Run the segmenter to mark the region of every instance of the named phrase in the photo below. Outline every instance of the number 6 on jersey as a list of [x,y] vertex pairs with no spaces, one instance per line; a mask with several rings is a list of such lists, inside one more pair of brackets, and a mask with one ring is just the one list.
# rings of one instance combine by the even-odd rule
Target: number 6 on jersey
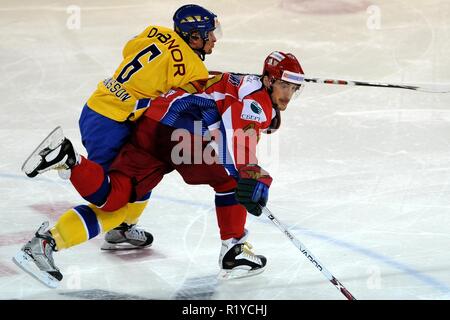
[[130,79],[133,74],[140,70],[143,66],[139,59],[148,53],[150,53],[149,57],[147,62],[149,63],[161,54],[161,50],[157,46],[156,44],[152,44],[141,51],[136,55],[134,59],[124,66],[124,67],[117,77],[117,81],[122,84]]

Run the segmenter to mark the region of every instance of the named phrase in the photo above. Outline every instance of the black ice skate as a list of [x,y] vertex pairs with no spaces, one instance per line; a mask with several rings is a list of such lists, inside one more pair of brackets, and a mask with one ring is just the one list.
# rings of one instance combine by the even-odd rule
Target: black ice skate
[[68,139],[64,137],[61,127],[57,127],[49,134],[25,161],[22,167],[22,171],[29,177],[34,177],[37,175],[52,169],[69,169],[79,162],[79,156],[74,149],[72,143]]
[[140,228],[136,227],[136,224],[131,225],[125,224],[127,223],[122,223],[121,225],[112,230],[108,231],[105,235],[104,240],[105,240],[101,248],[103,250],[119,250],[140,249],[145,248],[151,246],[153,240],[153,236],[148,232]]
[[222,241],[222,247],[219,262],[221,269],[219,275],[219,279],[224,280],[246,277],[256,275],[264,271],[267,260],[263,255],[256,255],[251,251],[252,247],[246,240],[248,236],[248,231],[245,229],[245,235],[240,239],[236,239],[234,238]]
[[53,258],[53,252],[56,251],[56,245],[55,241],[47,229],[49,224],[46,220],[37,231],[32,239],[26,244],[22,248],[13,258],[13,262],[22,269],[47,286],[51,288],[57,288],[63,276],[57,267],[55,266]]

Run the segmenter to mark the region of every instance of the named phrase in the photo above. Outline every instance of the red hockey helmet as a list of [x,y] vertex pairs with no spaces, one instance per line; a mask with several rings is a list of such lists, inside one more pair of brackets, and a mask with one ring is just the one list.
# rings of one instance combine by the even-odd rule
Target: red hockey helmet
[[[278,51],[274,51],[264,60],[263,76],[267,76],[271,84],[278,80],[292,84],[295,91],[293,98],[297,97],[302,90],[304,86],[305,79],[303,70],[299,62],[293,54],[289,53],[285,53]],[[263,132],[270,134],[274,132],[280,127],[281,119],[280,110],[276,107],[274,108],[276,113],[270,124],[268,129]],[[272,88],[271,86],[268,91],[271,92]]]
[[290,53],[285,53],[278,51],[274,51],[264,60],[263,76],[268,76],[271,83],[276,80],[280,80],[291,83],[301,86],[304,84],[304,73],[302,68],[300,64],[294,55]]

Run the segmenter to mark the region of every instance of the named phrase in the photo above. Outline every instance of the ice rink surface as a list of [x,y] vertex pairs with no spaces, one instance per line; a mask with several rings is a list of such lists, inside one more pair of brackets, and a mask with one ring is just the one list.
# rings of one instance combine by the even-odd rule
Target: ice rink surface
[[[0,6],[1,111],[0,116],[0,209],[2,222],[0,230],[0,299],[251,299],[324,300],[344,298],[268,219],[249,216],[247,224],[255,251],[268,257],[267,271],[255,277],[227,282],[217,282],[220,242],[214,209],[214,193],[206,186],[186,186],[176,173],[168,175],[154,191],[150,203],[139,223],[155,236],[154,245],[147,250],[112,253],[100,251],[101,236],[82,245],[55,254],[55,260],[65,277],[59,289],[48,289],[17,268],[10,259],[32,235],[44,219],[54,223],[65,210],[84,202],[68,182],[60,179],[52,172],[30,180],[20,170],[21,164],[38,143],[57,125],[61,125],[66,135],[84,152],[78,131],[78,119],[81,108],[100,80],[110,77],[121,60],[121,50],[126,41],[150,24],[170,26],[173,11],[186,2],[167,0],[94,1],[2,0]],[[274,178],[268,206],[289,228],[358,299],[450,299],[450,94],[435,94],[407,90],[308,84],[299,98],[291,103],[283,116],[281,129],[269,139],[262,137],[260,154],[261,162]],[[219,0],[195,2],[218,13],[224,34],[216,45],[214,55],[206,57],[208,69],[256,73],[261,71],[263,59],[273,50],[292,52],[299,58],[307,76],[411,84],[450,84],[450,2],[434,0],[353,1],[347,0]],[[80,8],[79,26],[75,15]]]

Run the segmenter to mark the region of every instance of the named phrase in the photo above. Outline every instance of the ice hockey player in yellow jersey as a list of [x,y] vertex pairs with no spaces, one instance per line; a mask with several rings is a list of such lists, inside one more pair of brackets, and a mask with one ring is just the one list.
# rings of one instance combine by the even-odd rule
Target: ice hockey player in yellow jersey
[[[149,105],[150,99],[167,92],[172,88],[180,87],[190,82],[208,78],[208,71],[203,62],[206,55],[212,53],[217,37],[221,31],[217,16],[201,6],[189,4],[181,7],[173,15],[174,29],[158,26],[150,26],[127,43],[123,50],[123,60],[112,76],[99,83],[96,90],[87,101],[80,118],[80,129],[83,143],[88,153],[88,157],[100,164],[107,170],[120,148],[129,136],[131,124],[140,117]],[[153,240],[152,234],[136,227],[137,220],[142,213],[150,197],[150,193],[143,198],[129,205],[120,212],[106,215],[102,210],[92,205],[79,206],[73,209],[78,212],[78,219],[82,218],[85,225],[98,222],[99,227],[98,232],[107,232],[102,249],[139,248],[149,246]],[[77,241],[71,234],[70,241],[61,241],[63,246],[68,247],[91,238],[98,233],[89,231]],[[56,228],[62,239],[68,238],[63,235],[66,224],[63,216]],[[70,217],[75,218],[72,213],[68,213]],[[72,230],[66,233],[74,234]]]
[[[193,80],[206,79],[208,76],[208,72],[201,59],[203,57],[201,52],[196,52],[174,31],[168,28],[157,26],[149,26],[140,34],[126,44],[123,53],[123,60],[113,76],[99,83],[97,89],[87,102],[89,108],[111,119],[118,121],[135,120],[142,114],[146,107],[137,104],[140,99],[153,98],[162,94],[175,87],[179,87]],[[212,46],[215,38],[211,31],[212,41],[207,45]]]
[[[121,147],[130,135],[133,122],[138,119],[149,105],[150,99],[167,92],[172,88],[180,87],[194,81],[208,78],[208,71],[203,62],[205,55],[212,53],[217,37],[220,33],[220,27],[216,14],[198,5],[184,5],[177,10],[173,16],[174,30],[159,26],[150,26],[127,43],[123,50],[123,60],[113,75],[98,84],[97,88],[88,100],[82,111],[79,121],[82,142],[88,153],[88,158],[101,165],[107,171]],[[51,252],[68,248],[86,241],[106,231],[102,249],[109,250],[142,248],[150,246],[154,237],[148,232],[135,226],[147,203],[151,192],[143,197],[114,212],[103,212],[101,206],[87,205],[79,205],[65,212],[51,229],[46,231],[48,224],[43,224],[31,241],[25,245],[22,256],[17,256],[13,259],[19,266],[49,286],[62,280],[62,275],[54,265]],[[33,266],[38,268],[35,272],[28,270],[26,266]],[[91,199],[93,203],[98,203],[103,199]],[[32,259],[35,263],[28,264]]]

